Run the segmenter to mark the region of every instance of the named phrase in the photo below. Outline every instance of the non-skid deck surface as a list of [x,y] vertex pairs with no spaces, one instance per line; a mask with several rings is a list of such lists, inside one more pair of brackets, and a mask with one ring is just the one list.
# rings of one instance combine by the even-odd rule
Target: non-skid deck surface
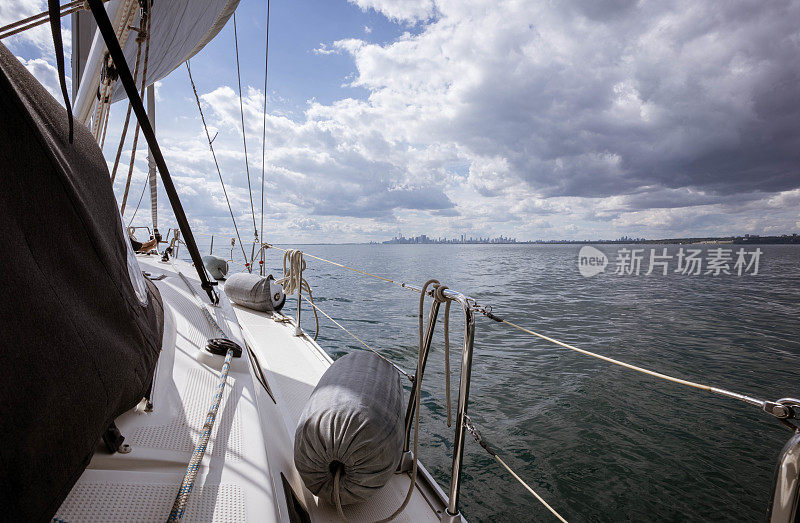
[[[289,521],[282,475],[313,521],[338,521],[336,509],[317,499],[303,485],[293,465],[293,442],[295,426],[311,392],[332,361],[317,344],[306,338],[294,336],[294,325],[255,311],[231,306],[220,287],[220,306],[212,309],[218,323],[240,346],[248,345],[257,357],[275,401],[255,378],[248,354],[233,360],[212,435],[183,521]],[[178,275],[172,263],[163,263],[156,257],[137,256],[143,271],[166,278],[156,281],[166,310],[164,344],[156,372],[153,413],[144,413],[143,404],[115,420],[132,452],[111,455],[99,446],[89,466],[56,514],[57,521],[166,521],[214,395],[223,358],[203,351],[208,338],[216,337],[185,282]],[[376,521],[387,517],[402,503],[411,480],[407,474],[398,474],[367,503],[344,507],[350,521]],[[397,521],[437,521],[440,517],[417,486],[409,504]],[[176,266],[190,281],[198,295],[207,300],[192,265],[177,260]]]
[[[170,263],[162,263],[155,257],[138,257],[142,269],[154,276],[165,274],[166,278],[155,282],[161,292],[165,310],[165,339],[156,374],[153,413],[145,413],[141,407],[118,418],[117,425],[131,448],[130,454],[109,454],[99,447],[89,466],[56,514],[56,518],[66,521],[165,521],[168,515],[192,452],[198,440],[216,388],[223,358],[206,353],[203,349],[208,338],[215,336],[192,294]],[[254,389],[246,357],[233,361],[208,448],[184,517],[185,521],[274,521],[279,519],[278,503],[285,503],[282,492],[275,496],[267,462],[265,444],[254,395]],[[235,315],[224,298],[220,307],[214,309],[216,320],[231,338],[244,345]],[[177,262],[181,271],[194,285],[198,295],[205,297],[193,268],[185,263]]]

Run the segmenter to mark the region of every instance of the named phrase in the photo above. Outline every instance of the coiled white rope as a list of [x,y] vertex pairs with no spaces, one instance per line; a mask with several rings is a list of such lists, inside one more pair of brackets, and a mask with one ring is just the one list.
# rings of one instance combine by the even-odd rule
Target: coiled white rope
[[[303,251],[292,249],[284,250],[283,265],[283,277],[275,281],[275,283],[282,285],[285,294],[290,295],[296,291],[299,292],[305,291],[308,295],[310,301],[313,307],[313,296],[311,288],[307,281],[301,276],[306,267],[306,263],[303,257]],[[319,321],[316,308],[312,307],[316,323],[314,339],[316,342],[319,332]]]

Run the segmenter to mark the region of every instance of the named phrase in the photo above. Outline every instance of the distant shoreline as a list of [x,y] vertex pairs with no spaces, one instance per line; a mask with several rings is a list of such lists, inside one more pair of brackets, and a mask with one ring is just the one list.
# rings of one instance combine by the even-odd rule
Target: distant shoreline
[[744,244],[793,244],[800,245],[800,235],[795,234],[791,235],[771,236],[712,237],[657,239],[652,240],[642,239],[596,240],[585,239],[581,240],[538,240],[503,242],[441,242],[437,241],[419,242],[406,242],[402,243],[389,241],[349,242],[332,243],[322,242],[285,242],[275,243],[275,245],[292,246],[321,245],[371,245],[375,246],[382,245],[580,245],[625,244],[686,244],[709,245]]
[[562,244],[568,245],[577,244],[583,245],[588,244],[708,244],[712,245],[723,244],[800,244],[800,235],[796,234],[788,235],[776,236],[760,236],[754,235],[719,237],[697,237],[660,239],[628,238],[624,237],[616,240],[554,240],[504,241],[499,239],[439,240],[425,237],[421,242],[418,237],[414,238],[395,238],[391,240],[380,242],[368,242],[372,245],[516,245],[520,244],[524,245],[539,244],[545,245]]

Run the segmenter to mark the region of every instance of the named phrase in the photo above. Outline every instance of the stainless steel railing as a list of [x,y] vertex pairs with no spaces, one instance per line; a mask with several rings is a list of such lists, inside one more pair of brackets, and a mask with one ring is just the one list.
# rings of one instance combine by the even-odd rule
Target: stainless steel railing
[[[464,337],[459,385],[459,389],[454,436],[453,454],[447,511],[442,516],[442,521],[459,521],[463,519],[458,508],[466,430],[466,421],[469,397],[475,328],[475,318],[472,306],[475,302],[460,292],[444,289],[441,293],[444,298],[458,302],[464,315]],[[405,433],[401,468],[408,468],[413,458],[410,451],[410,443],[412,420],[415,413],[415,398],[417,389],[421,384],[433,337],[433,332],[442,301],[436,297],[436,289],[427,293],[435,298],[430,308],[423,338],[421,363],[417,369],[406,414]],[[414,290],[423,291],[413,286],[406,285]]]
[[[496,321],[505,323],[567,348],[587,354],[587,352],[521,328],[492,314],[491,308],[478,306],[475,300],[463,294],[437,285],[424,293],[434,298],[429,310],[428,319],[423,332],[421,353],[415,375],[411,377],[412,389],[406,413],[403,454],[399,469],[403,471],[411,470],[414,457],[410,449],[411,430],[416,406],[415,397],[423,377],[441,304],[451,300],[460,304],[464,317],[464,334],[450,484],[446,510],[440,519],[449,523],[464,520],[458,508],[465,437],[470,428],[468,410],[475,329],[475,313],[479,312]],[[764,402],[739,394],[712,387],[704,387],[695,383],[679,380],[618,361],[588,353],[596,357],[662,378],[718,393],[754,404],[777,418],[793,430],[793,435],[781,452],[775,478],[772,500],[767,513],[769,523],[800,523],[800,428],[788,421],[800,419],[800,399],[786,398],[773,402]],[[561,521],[566,521],[492,451],[476,435],[476,440],[505,468]],[[421,293],[421,288],[369,273],[315,256],[311,256],[319,260]],[[301,297],[298,289],[297,330],[300,334],[300,309]],[[256,256],[272,245],[263,244]],[[302,272],[297,276],[302,280]],[[375,350],[365,344],[369,350]]]
[[775,475],[775,481],[771,503],[768,512],[768,522],[773,523],[787,523],[800,521],[800,431],[796,431],[792,438],[787,442],[781,452]]

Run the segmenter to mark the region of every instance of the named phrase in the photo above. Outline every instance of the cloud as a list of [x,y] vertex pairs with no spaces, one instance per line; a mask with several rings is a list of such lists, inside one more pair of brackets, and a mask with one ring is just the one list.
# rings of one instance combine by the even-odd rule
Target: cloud
[[[52,34],[49,23],[45,23],[7,38],[3,40],[3,44],[10,48],[15,48],[28,46],[35,49],[50,62],[54,64]],[[29,0],[27,1],[7,1],[0,3],[0,27],[29,17],[47,11],[47,2],[40,0]],[[70,61],[72,39],[70,30],[62,20],[62,40],[66,64]]]
[[466,178],[449,192],[458,204],[468,198],[469,190],[534,217],[546,210],[519,204],[525,199],[578,198],[599,207],[588,216],[618,216],[650,209],[677,209],[618,221],[619,225],[683,226],[671,216],[683,208],[697,209],[696,226],[717,226],[709,205],[734,213],[745,204],[800,187],[800,93],[794,88],[800,81],[800,32],[794,21],[800,19],[800,3],[785,1],[772,3],[738,0],[721,5],[678,0],[655,3],[615,0],[556,3],[453,1],[394,3],[367,0],[353,2],[399,21],[428,21],[417,34],[406,34],[389,44],[373,44],[357,39],[339,40],[332,46],[352,55],[358,71],[351,84],[369,90],[368,101],[345,101],[311,110],[319,118],[347,122],[354,134],[378,132],[386,142],[410,144],[418,159],[436,147],[440,176],[454,160],[466,165]]
[[[353,71],[343,71],[344,89],[324,93],[316,100],[267,115],[267,221],[280,230],[292,223],[292,238],[350,241],[397,233],[441,235],[460,233],[563,237],[672,236],[796,229],[800,213],[800,109],[799,2],[735,0],[723,3],[689,1],[579,0],[568,2],[527,2],[516,0],[350,0],[350,4],[396,23],[404,34],[378,44],[367,41],[373,23],[338,41],[318,44],[316,62],[336,53],[351,58]],[[177,123],[160,125],[168,160],[178,164],[187,183],[186,206],[192,214],[212,222],[205,231],[224,224],[229,210],[192,100]],[[209,83],[201,95],[220,163],[237,223],[252,226],[237,90],[224,83]],[[50,35],[48,30],[12,41],[15,54],[55,93]],[[260,176],[263,91],[247,87],[243,99],[251,176]],[[45,3],[5,2],[0,8],[0,19],[43,11]],[[283,94],[270,92],[270,105]],[[163,95],[177,101],[174,91]]]
[[[426,159],[405,144],[392,141],[376,129],[370,130],[350,126],[345,116],[353,110],[354,100],[348,100],[339,105],[327,106],[312,103],[306,111],[303,120],[295,121],[287,117],[271,114],[267,118],[267,131],[270,146],[267,151],[268,177],[275,193],[299,209],[316,216],[370,218],[393,220],[395,211],[408,210],[440,211],[453,208],[454,204],[444,191],[444,183],[426,170]],[[219,157],[226,163],[225,172],[243,172],[242,164],[231,166],[230,160],[244,161],[234,138],[240,140],[241,118],[237,93],[228,87],[221,87],[200,97],[207,110],[207,121],[220,129],[220,136],[215,142]],[[261,127],[263,95],[260,91],[250,88],[243,101],[246,127],[252,131]],[[255,164],[251,159],[251,173]]]
[[341,51],[335,48],[329,48],[325,43],[320,43],[318,47],[313,50],[314,54],[321,55],[326,55],[337,54]]
[[[57,101],[63,105],[63,96],[61,90],[57,68],[45,60],[41,58],[26,60],[20,57],[17,57],[26,68],[48,91]],[[67,77],[66,81],[68,92],[71,92],[71,78]]]
[[401,1],[391,0],[348,0],[365,11],[371,9],[384,15],[389,19],[402,22],[414,22],[427,20],[433,16],[435,12],[435,3],[431,0],[405,0]]

